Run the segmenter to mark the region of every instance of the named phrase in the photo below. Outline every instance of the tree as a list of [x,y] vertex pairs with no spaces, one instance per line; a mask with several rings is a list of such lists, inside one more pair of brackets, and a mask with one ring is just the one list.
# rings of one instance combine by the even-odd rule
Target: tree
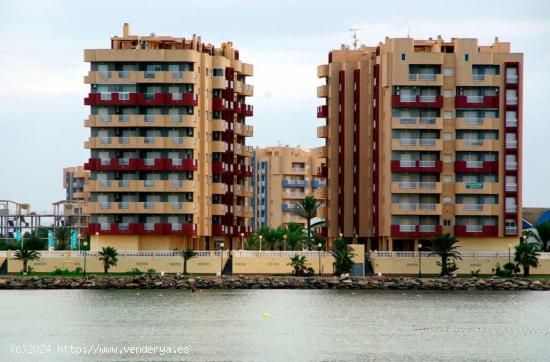
[[320,207],[321,203],[316,200],[314,196],[306,196],[304,199],[296,203],[294,210],[294,214],[306,220],[307,242],[309,243],[311,240],[311,220],[317,216],[317,212],[319,207]]
[[184,262],[183,267],[183,272],[184,274],[188,274],[187,271],[187,261],[192,258],[196,255],[192,248],[187,248],[179,251],[179,255],[183,258]]
[[282,226],[283,234],[283,238],[286,234],[286,250],[302,250],[302,244],[305,238],[305,231],[304,227],[300,224],[296,223],[290,223],[286,226]]
[[104,269],[104,273],[107,274],[111,266],[116,266],[118,261],[118,253],[116,248],[108,246],[109,247],[103,247],[101,251],[100,250],[98,254],[100,255],[99,260],[103,262]]
[[524,242],[520,242],[519,244],[515,246],[515,250],[514,261],[523,266],[524,277],[529,277],[530,267],[536,268],[539,263],[538,259],[539,255],[534,244]]
[[340,275],[348,273],[351,273],[354,264],[352,259],[355,255],[352,249],[348,244],[348,242],[344,239],[336,239],[333,244],[332,253],[334,260],[333,264],[334,270],[335,275]]
[[40,259],[40,252],[39,252],[35,250],[31,250],[24,247],[25,248],[20,248],[14,251],[14,255],[13,259],[22,261],[23,262],[23,266],[22,273],[28,273],[28,262],[31,261],[35,261]]
[[306,257],[295,254],[294,256],[290,258],[290,263],[286,264],[293,267],[292,275],[297,276],[309,276],[314,275],[314,271],[313,268],[308,266]]
[[37,235],[33,234],[28,237],[28,238],[24,240],[24,247],[30,250],[46,250],[47,248],[47,243],[45,240],[39,239]]
[[273,250],[277,248],[282,249],[282,242],[284,234],[284,227],[273,228],[266,226],[262,226],[250,237],[246,239],[247,245],[247,249],[252,250],[258,250],[260,246],[260,236],[262,237],[261,242],[262,250]]
[[63,226],[55,229],[55,239],[57,243],[56,248],[58,250],[66,250],[69,241],[71,236],[71,232],[70,228]]
[[542,251],[544,252],[549,251],[550,237],[550,221],[546,221],[536,226],[536,228],[540,238],[540,240],[542,243]]
[[436,263],[441,267],[441,276],[447,276],[452,274],[457,268],[454,260],[458,259],[462,260],[460,253],[458,250],[459,246],[457,245],[458,239],[451,235],[447,233],[448,234],[443,234],[433,239],[429,249],[432,253],[441,257],[441,262]]
[[543,251],[544,249],[544,245],[539,235],[539,231],[535,228],[531,228],[533,229],[524,230],[522,234],[522,242],[530,243],[531,244],[535,245],[535,249],[538,250]]

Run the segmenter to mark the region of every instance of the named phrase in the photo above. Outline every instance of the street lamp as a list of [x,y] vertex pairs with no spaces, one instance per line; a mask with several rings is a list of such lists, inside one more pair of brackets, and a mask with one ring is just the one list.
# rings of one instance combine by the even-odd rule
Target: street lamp
[[508,254],[509,264],[511,264],[511,249],[512,245],[510,244],[508,244]]
[[358,244],[358,236],[359,238],[358,234],[355,234],[355,244]]
[[343,233],[341,231],[339,234],[340,239],[344,238],[343,237]]
[[284,243],[284,249],[286,252],[286,245],[287,239],[287,235],[285,235],[287,234],[283,235]]
[[419,267],[418,278],[420,278],[422,277],[421,270],[421,251],[422,245],[420,242],[418,245],[418,251],[419,263]]
[[84,250],[84,268],[83,270],[85,276],[86,274],[86,262],[87,250],[88,242],[86,241],[83,242]]
[[78,250],[80,251],[81,238],[81,234],[79,232],[77,236],[78,238]]
[[219,244],[220,248],[220,277],[222,276],[223,268],[223,253],[224,243],[222,242]]
[[321,276],[321,252],[322,244],[320,243],[318,243],[318,247],[319,263],[319,276]]
[[261,234],[259,237],[260,244],[259,245],[259,250],[262,251],[262,241],[263,237]]
[[245,235],[242,231],[240,235],[241,237],[241,249],[244,250],[244,237]]

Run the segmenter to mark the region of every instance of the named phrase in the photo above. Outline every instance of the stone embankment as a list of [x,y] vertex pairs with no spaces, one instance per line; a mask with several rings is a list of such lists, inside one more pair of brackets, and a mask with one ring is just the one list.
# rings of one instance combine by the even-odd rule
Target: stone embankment
[[346,289],[395,290],[550,290],[550,280],[535,280],[519,278],[511,279],[505,279],[494,277],[490,279],[437,278],[379,277],[309,277],[273,276],[242,276],[204,277],[194,276],[186,277],[179,275],[142,275],[140,276],[101,276],[75,277],[46,276],[40,277],[4,276],[0,278],[0,289],[128,289],[284,289]]

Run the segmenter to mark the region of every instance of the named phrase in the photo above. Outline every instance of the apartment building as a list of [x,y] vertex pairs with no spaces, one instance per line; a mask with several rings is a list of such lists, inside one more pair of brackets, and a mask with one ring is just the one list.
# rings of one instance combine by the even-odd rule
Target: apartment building
[[63,169],[63,187],[66,193],[66,198],[64,199],[68,202],[81,201],[87,201],[90,194],[84,191],[84,185],[88,180],[90,176],[90,171],[85,170],[83,166],[76,166],[74,167],[67,167]]
[[131,35],[129,25],[125,23],[122,36],[112,36],[110,49],[89,49],[84,51],[85,61],[90,63],[90,70],[84,81],[91,87],[84,104],[90,106],[90,115],[84,125],[90,128],[91,136],[84,146],[90,150],[90,158],[84,167],[92,172],[85,189],[91,195],[86,210],[90,215],[89,233],[93,250],[110,244],[124,250],[162,250],[188,247],[213,250],[223,243],[225,249],[233,248],[241,234],[250,234],[252,215],[250,186],[252,174],[251,161],[253,150],[244,141],[253,134],[252,126],[246,124],[246,118],[252,116],[253,109],[246,98],[253,95],[253,88],[246,80],[253,75],[253,65],[242,62],[232,43],[222,43],[220,47],[205,43],[196,34],[189,38],[156,35],[144,36]]
[[[320,166],[320,161],[314,150],[285,146],[276,146],[274,147],[258,148],[254,149],[254,219],[253,223],[257,229],[262,226],[276,227],[293,223],[307,225],[304,219],[294,215],[294,209],[296,202],[303,200],[305,196],[312,195],[323,203],[318,215],[324,214],[324,202],[326,191],[326,180],[317,176]],[[320,228],[319,231],[322,235],[326,232],[326,228]]]
[[327,222],[329,238],[339,237],[356,238],[371,250],[417,250],[418,244],[428,245],[429,239],[442,233],[449,233],[457,237],[463,250],[508,250],[508,243],[516,241],[521,229],[522,64],[523,54],[511,52],[509,43],[496,39],[492,45],[479,45],[476,39],[453,39],[446,41],[439,37],[435,39],[388,38],[377,46],[352,49],[345,47],[329,52],[328,64],[318,66],[318,76],[326,82],[317,89],[318,97],[325,101],[317,110],[317,116],[327,122],[318,129],[318,136],[326,139],[326,145],[317,151],[324,163],[322,173],[328,180],[327,205]]
[[76,227],[82,235],[84,234],[88,225],[88,216],[84,214],[84,208],[89,199],[89,192],[84,191],[84,185],[88,182],[90,175],[90,171],[85,170],[83,166],[76,166],[72,167],[67,167],[63,169],[63,187],[65,190],[65,200],[61,200],[57,202],[53,203],[54,211],[54,215],[62,215],[64,218],[58,218],[59,222],[55,222],[61,226],[69,226]]

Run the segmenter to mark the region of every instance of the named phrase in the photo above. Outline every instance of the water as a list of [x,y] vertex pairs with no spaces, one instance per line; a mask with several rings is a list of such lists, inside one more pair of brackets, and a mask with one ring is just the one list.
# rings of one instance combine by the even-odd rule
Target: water
[[[383,360],[416,361],[441,360],[548,361],[550,357],[550,292],[454,292],[305,290],[220,290],[202,291],[192,294],[187,290],[23,290],[0,292],[0,361],[104,361],[241,360],[252,361]],[[188,353],[169,355],[124,353],[121,349],[128,346],[145,347],[173,347],[188,348]],[[119,348],[115,354],[77,355],[77,348],[97,346]],[[42,344],[44,354],[14,354],[11,349]],[[73,346],[73,353],[62,349]]]

